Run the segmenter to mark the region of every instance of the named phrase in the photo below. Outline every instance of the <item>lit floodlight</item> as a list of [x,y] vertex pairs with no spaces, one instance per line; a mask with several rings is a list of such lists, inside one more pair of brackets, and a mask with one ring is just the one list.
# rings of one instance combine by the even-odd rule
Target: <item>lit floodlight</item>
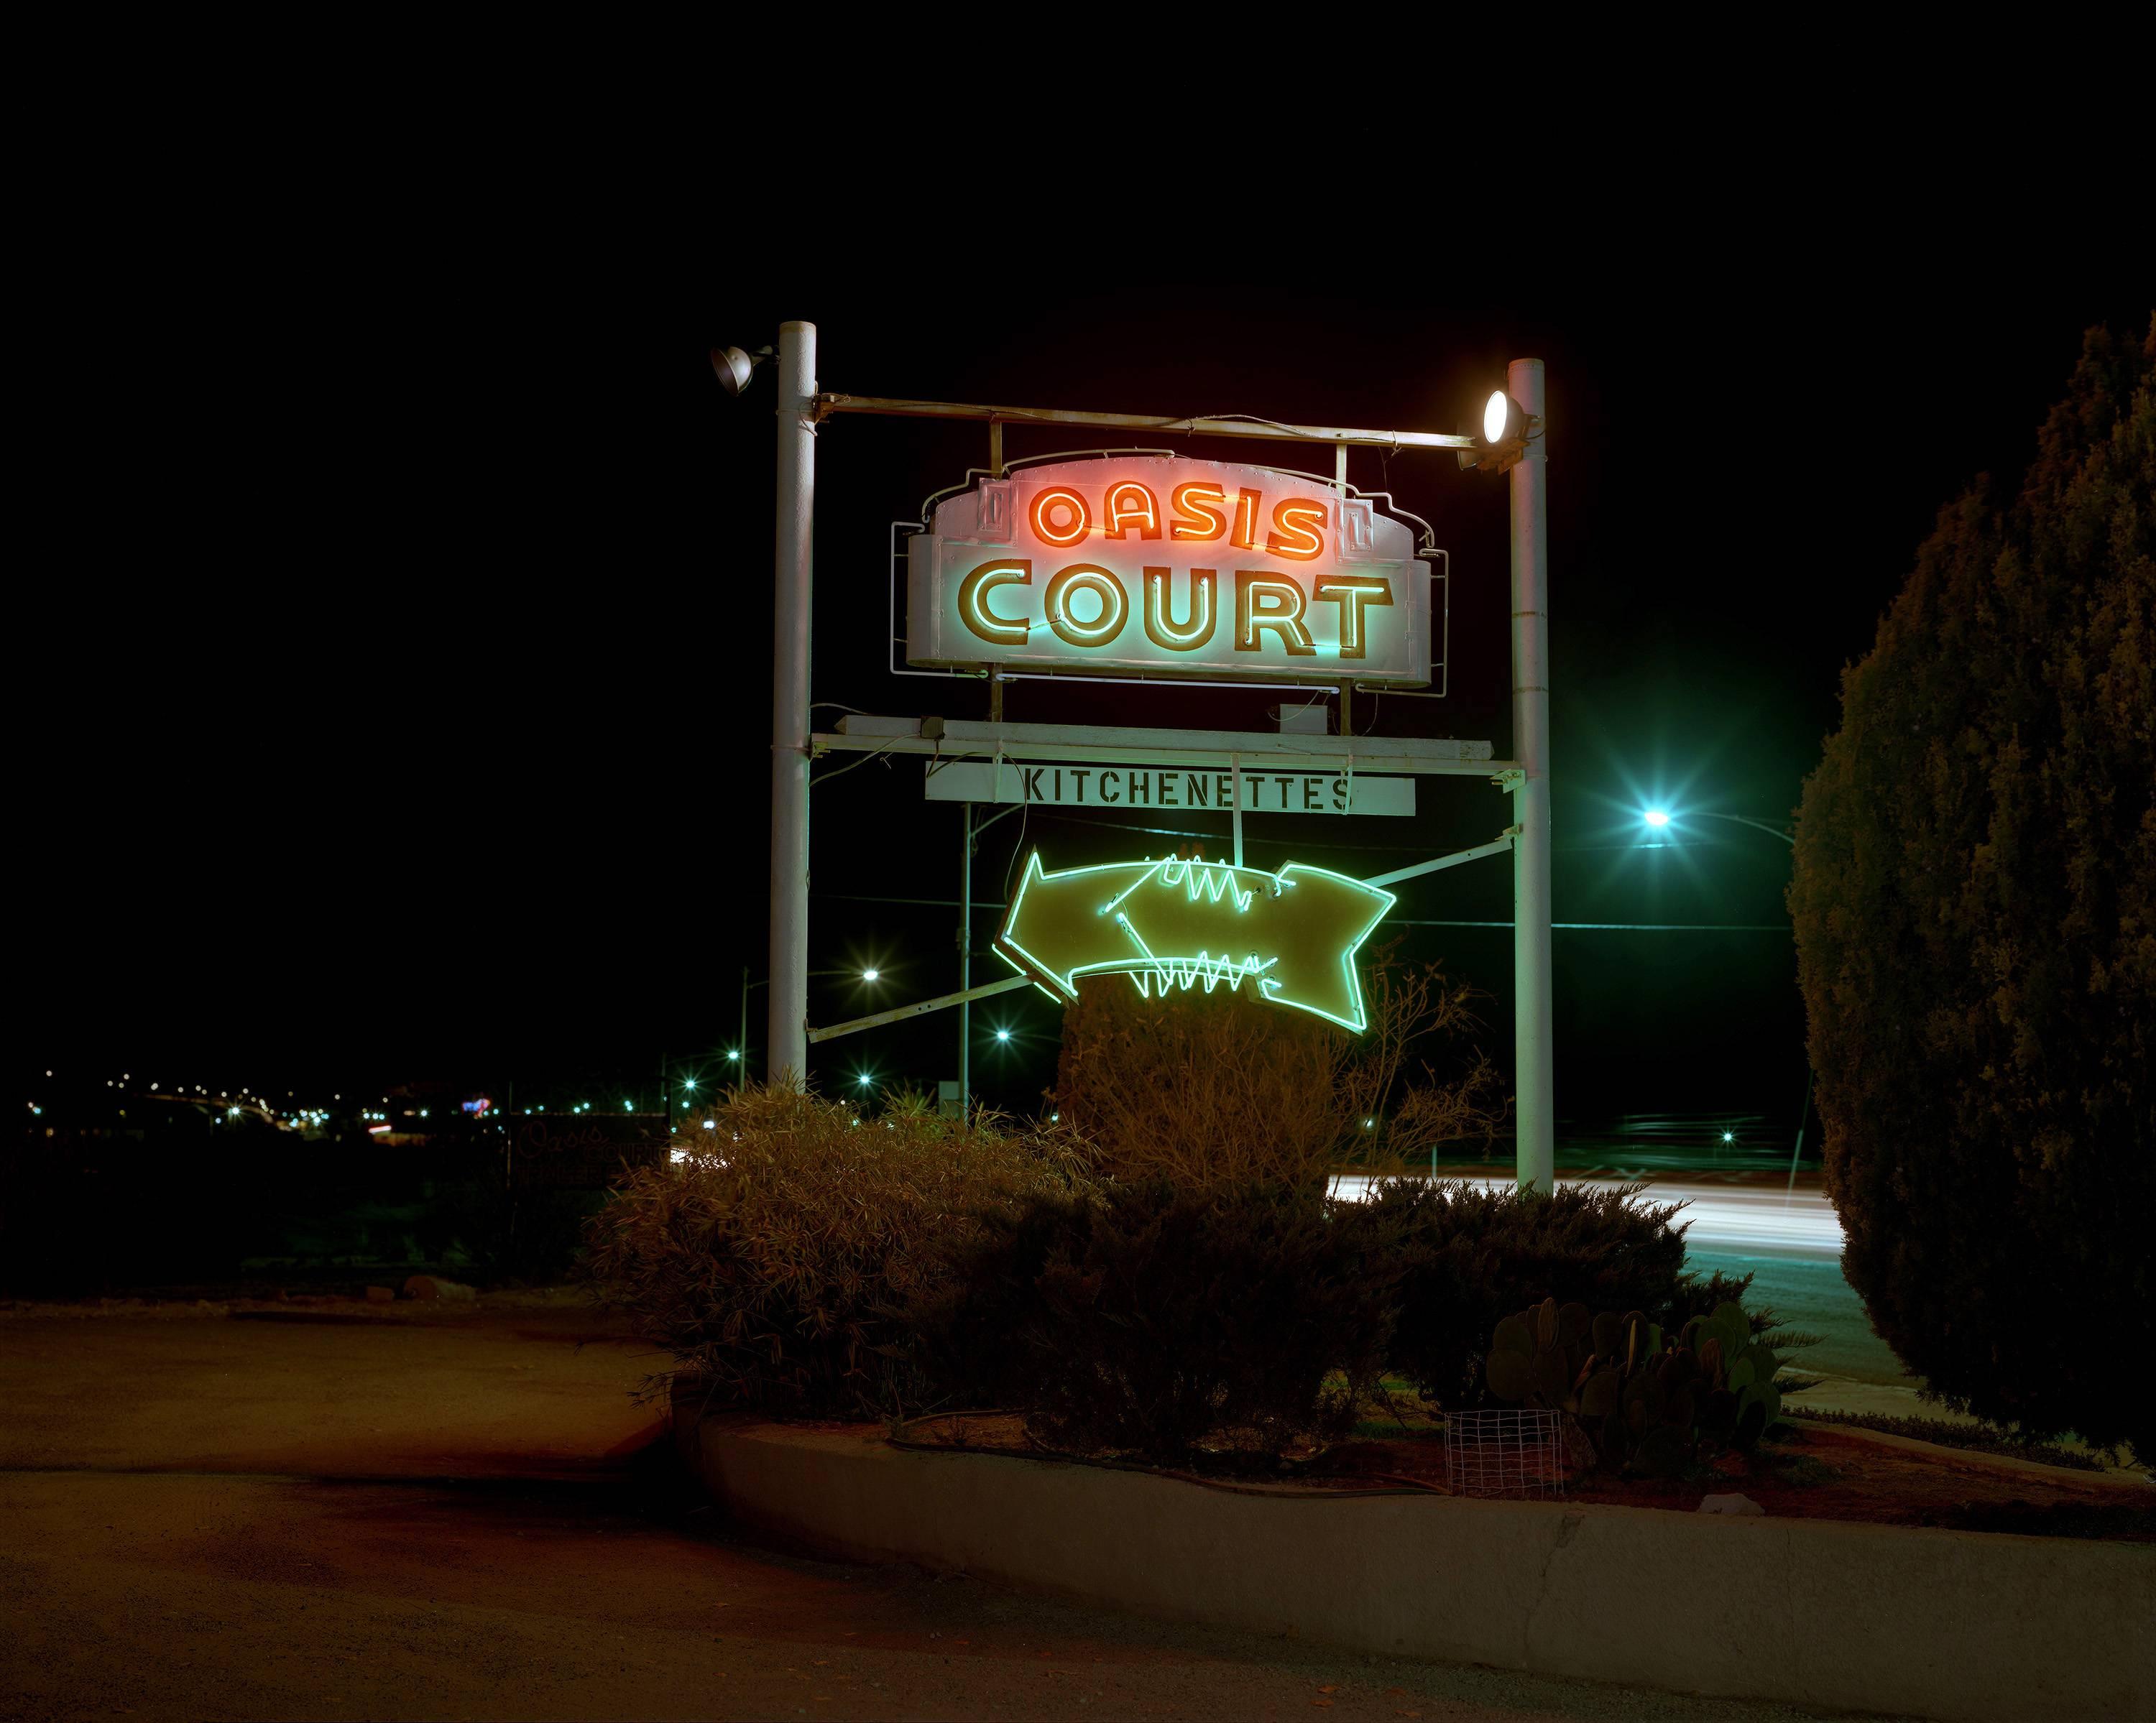
[[711,361],[717,377],[730,395],[739,396],[746,390],[752,378],[754,367],[772,356],[770,348],[762,349],[752,355],[737,346],[711,349]]
[[1509,398],[1503,391],[1493,392],[1485,407],[1483,416],[1483,441],[1493,444],[1502,439],[1505,425],[1509,414]]
[[998,1028],[994,1032],[996,1040],[1000,1043],[1004,1043],[1009,1040],[1011,1032],[1007,1028]]
[[729,1061],[737,1062],[741,1057],[740,1049],[728,1049],[726,1056]]
[[861,974],[861,979],[866,982],[875,982],[880,977],[880,971],[873,967],[864,970]]
[[1492,474],[1507,472],[1524,457],[1526,443],[1532,422],[1522,405],[1505,390],[1494,391],[1486,400],[1475,433],[1470,433],[1462,427],[1463,435],[1470,435],[1474,447],[1457,449],[1458,464],[1464,469],[1476,468]]
[[871,1083],[872,1078],[870,1074],[865,1072],[860,1074],[857,1080],[860,1085],[867,1086]]
[[1733,1142],[1734,1139],[1733,1132],[1726,1131],[1722,1133],[1722,1141],[1725,1143]]
[[1671,817],[1666,811],[1660,808],[1651,808],[1645,811],[1643,816],[1645,822],[1649,827],[1659,829],[1669,825]]
[[692,1091],[696,1088],[696,1079],[690,1078],[685,1080],[685,1090]]

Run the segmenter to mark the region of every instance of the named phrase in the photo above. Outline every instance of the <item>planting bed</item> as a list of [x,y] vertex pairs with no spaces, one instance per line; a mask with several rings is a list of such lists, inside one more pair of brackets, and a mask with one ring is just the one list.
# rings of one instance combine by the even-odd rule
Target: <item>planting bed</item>
[[[1773,1516],[2156,1543],[2156,1487],[2128,1476],[2005,1464],[1965,1451],[1914,1444],[1888,1444],[1860,1433],[1820,1426],[1783,1426],[1783,1438],[1680,1479],[1614,1479],[1591,1473],[1573,1478],[1564,1487],[1567,1501],[1691,1510],[1709,1493],[1742,1493]],[[1358,1436],[1304,1464],[1260,1469],[1229,1456],[1205,1469],[1209,1480],[1298,1491],[1331,1492],[1378,1488],[1446,1490],[1443,1441],[1434,1433]],[[906,1433],[910,1444],[1040,1457],[1014,1414],[957,1415],[916,1423]]]

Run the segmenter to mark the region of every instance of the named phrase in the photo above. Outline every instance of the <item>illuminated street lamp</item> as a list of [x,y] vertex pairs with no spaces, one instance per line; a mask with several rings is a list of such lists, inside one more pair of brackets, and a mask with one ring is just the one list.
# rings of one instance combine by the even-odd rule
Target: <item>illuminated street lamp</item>
[[1686,820],[1713,818],[1740,824],[1763,833],[1794,847],[1794,834],[1785,824],[1778,824],[1756,817],[1702,810],[1688,811],[1677,818],[1664,808],[1651,808],[1643,811],[1641,818],[1645,826],[1659,831],[1671,827],[1674,817]]
[[[1701,810],[1683,813],[1682,819],[1713,818],[1739,824],[1774,838],[1794,849],[1794,834],[1789,827],[1751,816]],[[1795,1174],[1800,1160],[1804,1126],[1808,1120],[1813,1074],[1807,1057],[1807,1077],[1792,1158],[1788,1189],[1793,1195]],[[1661,832],[1671,827],[1673,816],[1665,808],[1652,806],[1641,811],[1642,823],[1651,830]],[[1726,1131],[1720,1134],[1722,1143],[1734,1142],[1734,1133]]]

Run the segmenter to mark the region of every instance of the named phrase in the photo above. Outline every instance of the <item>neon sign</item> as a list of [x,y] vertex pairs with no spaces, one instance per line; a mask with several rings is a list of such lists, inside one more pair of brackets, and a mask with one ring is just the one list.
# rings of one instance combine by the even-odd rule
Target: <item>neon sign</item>
[[1039,670],[1368,682],[1421,688],[1433,679],[1432,576],[1405,525],[1311,478],[1183,458],[1119,457],[1053,464],[990,479],[942,502],[909,550],[907,659],[916,665],[1017,664]]
[[1122,972],[1148,997],[1177,990],[1248,987],[1265,1002],[1305,1010],[1359,1033],[1367,1020],[1353,957],[1395,900],[1392,894],[1322,869],[1292,863],[1277,871],[1168,858],[1047,872],[1037,851],[1031,854],[994,947],[1005,960],[1063,999],[1075,999],[1077,978],[1088,973]]

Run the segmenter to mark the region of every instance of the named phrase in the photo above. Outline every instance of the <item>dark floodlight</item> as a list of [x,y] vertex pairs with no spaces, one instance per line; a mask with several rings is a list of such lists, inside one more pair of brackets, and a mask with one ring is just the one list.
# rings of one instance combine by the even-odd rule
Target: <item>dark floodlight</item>
[[752,354],[737,346],[711,349],[711,361],[718,379],[730,395],[740,396],[748,386],[756,367],[772,356],[772,350],[766,346]]

